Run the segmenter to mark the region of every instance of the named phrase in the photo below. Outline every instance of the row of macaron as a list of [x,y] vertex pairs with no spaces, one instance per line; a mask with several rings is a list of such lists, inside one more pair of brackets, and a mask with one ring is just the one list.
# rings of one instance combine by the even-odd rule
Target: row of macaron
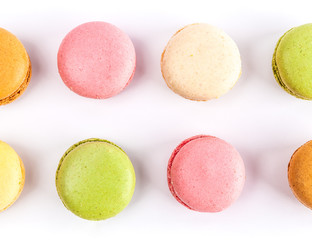
[[[223,31],[213,26],[201,23],[188,25],[176,32],[170,39],[161,56],[161,71],[164,79],[170,89],[185,98],[198,101],[203,101],[220,97],[232,88],[241,75],[241,61],[239,49],[233,40]],[[57,61],[59,73],[66,86],[74,92],[84,97],[100,99],[110,98],[121,92],[130,82],[134,75],[136,66],[136,57],[134,45],[128,35],[114,25],[104,22],[89,22],[78,26],[67,34],[60,45],[57,57]],[[312,99],[312,70],[310,66],[312,61],[312,50],[310,46],[312,39],[312,24],[306,24],[287,31],[279,40],[273,55],[272,67],[275,78],[282,88],[289,93],[299,98],[306,99]],[[31,64],[28,54],[21,42],[12,34],[4,29],[0,28],[0,105],[7,104],[13,101],[21,95],[28,85],[31,77]]]
[[[103,220],[114,216],[121,212],[129,203],[134,192],[136,179],[134,169],[130,160],[125,152],[118,145],[106,140],[93,138],[80,141],[69,148],[62,157],[56,171],[56,188],[59,196],[65,207],[77,216],[89,220]],[[174,150],[168,162],[167,171],[167,180],[170,191],[175,199],[184,206],[192,210],[202,212],[219,212],[229,207],[239,196],[243,188],[245,180],[245,170],[244,163],[239,153],[232,145],[217,137],[206,135],[197,135],[182,141]],[[25,173],[23,162],[13,148],[0,140],[0,212],[12,205],[19,196],[23,188],[25,179]],[[296,150],[289,161],[288,174],[289,185],[297,199],[307,207],[312,208],[311,186],[312,182],[312,169],[311,165],[312,153],[312,141],[309,141]]]

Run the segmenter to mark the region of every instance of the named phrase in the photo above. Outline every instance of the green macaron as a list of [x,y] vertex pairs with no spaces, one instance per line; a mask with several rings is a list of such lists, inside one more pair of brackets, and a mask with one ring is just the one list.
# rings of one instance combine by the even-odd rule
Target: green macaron
[[312,100],[312,30],[312,24],[305,24],[291,29],[284,34],[279,40],[274,51],[272,62],[272,67],[274,75],[277,81],[284,90],[295,97],[308,100]]
[[61,159],[56,172],[56,186],[58,194],[66,208],[78,216],[85,219],[92,220],[103,220],[114,216],[123,210],[129,203],[133,195],[135,184],[135,173],[131,161],[123,150],[116,145],[106,140],[98,139],[88,139],[79,142],[70,147],[65,153]]

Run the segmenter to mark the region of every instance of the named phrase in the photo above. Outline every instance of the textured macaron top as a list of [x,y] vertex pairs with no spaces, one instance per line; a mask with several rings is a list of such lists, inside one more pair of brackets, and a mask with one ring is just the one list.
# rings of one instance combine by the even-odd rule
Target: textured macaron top
[[62,201],[67,208],[79,217],[90,220],[101,220],[115,216],[127,206],[131,199],[134,191],[135,183],[135,173],[131,162],[125,152],[120,148],[114,144],[108,141],[99,139],[87,139],[76,144],[69,148],[63,156],[59,164],[56,175],[56,185],[58,193]]
[[279,84],[289,93],[299,98],[306,99],[312,99],[312,43],[312,24],[306,24],[291,29],[284,34],[280,39],[277,44],[273,57],[272,64],[274,75]]
[[219,212],[231,205],[239,196],[243,187],[245,179],[245,170],[243,161],[240,155],[233,146],[218,138],[205,135],[198,135],[185,140],[175,149],[171,156],[168,164],[167,173],[169,189],[175,198],[183,205],[193,210],[203,212]]
[[288,179],[290,187],[298,200],[311,209],[312,209],[312,151],[312,141],[309,141],[296,150],[292,156],[288,166]]
[[31,72],[31,66],[29,58],[27,53],[23,45],[13,34],[2,28],[0,28],[0,105],[5,104],[12,101],[7,99],[10,98],[13,100],[20,95],[19,91],[23,91],[26,87],[29,81]]
[[238,79],[241,73],[241,61],[239,51],[234,41],[224,32],[218,28],[210,25],[201,23],[197,24],[188,25],[177,32],[169,41],[162,55],[161,62],[161,68],[163,76],[168,86],[176,93],[188,99],[201,101],[217,98],[229,91],[234,85]]
[[6,209],[13,204],[20,194],[23,188],[24,184],[25,176],[25,172],[23,164],[21,160],[18,155],[13,148],[8,145],[7,143],[0,141],[0,212]]
[[67,34],[60,46],[58,53],[58,67],[60,75],[65,84],[73,91],[78,94],[85,97],[102,99],[111,97],[122,91],[128,84],[131,80],[135,71],[136,59],[134,46],[128,35],[112,24],[104,22],[88,22],[77,27]]

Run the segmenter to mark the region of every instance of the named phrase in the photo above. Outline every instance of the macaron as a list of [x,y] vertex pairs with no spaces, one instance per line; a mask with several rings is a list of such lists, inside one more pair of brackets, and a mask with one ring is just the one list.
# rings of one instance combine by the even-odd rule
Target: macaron
[[31,76],[31,63],[28,55],[22,43],[13,34],[6,30],[2,28],[0,28],[0,87],[0,105],[4,105],[10,103],[19,97],[26,89],[29,83]]
[[309,141],[303,145],[296,150],[292,156],[289,163],[288,168],[288,177],[289,185],[292,191],[295,196],[302,204],[311,209],[312,209],[312,177],[311,179],[312,173],[312,141]]
[[167,173],[168,186],[172,194],[179,203],[192,210],[202,212],[219,212],[230,206],[239,196],[243,188],[245,177],[245,169],[243,161],[237,150],[230,144],[216,137],[205,135],[199,135],[187,139],[180,143],[173,152],[168,162]]
[[106,140],[93,138],[81,141],[69,148],[62,157],[59,163],[56,174],[56,186],[58,194],[66,208],[78,216],[88,220],[103,220],[114,216],[123,210],[129,203],[134,192],[135,184],[135,173],[131,161],[123,150],[116,145]]
[[0,212],[3,211],[9,207],[17,200],[21,193],[24,185],[25,179],[25,172],[23,162],[13,148],[6,143],[0,140]]
[[130,82],[134,75],[136,64],[136,56],[134,47],[132,42],[128,35],[112,24],[104,22],[89,22],[78,26],[68,33],[60,45],[57,57],[57,61],[59,73],[66,86],[74,92],[85,97],[99,99],[104,99],[112,97],[121,92]]
[[281,87],[287,92],[295,97],[308,100],[312,100],[312,48],[311,44],[312,38],[312,24],[305,24],[291,29],[284,34],[279,40],[277,44],[273,55],[272,64],[273,73],[275,78]]
[[218,98],[226,93],[232,88],[239,78],[241,74],[241,62],[239,50],[236,44],[225,32],[218,28],[204,23],[188,25],[181,29],[172,36],[164,50],[161,59],[161,69],[163,77],[166,83],[171,90],[183,97],[191,100],[202,101]]

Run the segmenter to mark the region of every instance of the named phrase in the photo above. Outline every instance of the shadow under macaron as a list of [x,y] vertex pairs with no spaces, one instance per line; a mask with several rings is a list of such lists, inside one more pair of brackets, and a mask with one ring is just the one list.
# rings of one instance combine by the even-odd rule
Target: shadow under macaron
[[278,148],[268,149],[258,156],[259,166],[258,166],[260,174],[261,179],[271,187],[277,192],[281,194],[286,198],[294,202],[297,201],[290,189],[288,181],[288,164],[292,155],[296,148],[294,145],[290,145],[288,146],[282,146]]
[[144,42],[141,40],[135,37],[131,37],[131,39],[135,49],[136,59],[136,63],[135,72],[132,80],[129,84],[128,88],[136,87],[136,85],[142,83],[140,82],[144,80],[146,73],[146,64],[147,60],[145,55],[148,51],[146,46]]
[[135,183],[135,187],[134,191],[133,196],[129,204],[129,206],[135,205],[139,203],[143,197],[144,195],[146,179],[146,175],[142,165],[143,159],[133,152],[126,148],[123,148],[124,152],[125,151],[129,158],[132,163],[135,172],[135,176],[136,180]]
[[28,87],[29,89],[24,92],[25,95],[28,94],[30,88],[34,88],[38,86],[37,85],[40,79],[44,79],[45,74],[45,70],[43,66],[45,61],[45,59],[44,54],[41,54],[39,49],[34,42],[29,41],[28,39],[22,39],[24,38],[20,39],[24,46],[27,52],[30,59],[31,65],[31,77],[30,82]]
[[[295,25],[298,20],[281,12],[276,14],[264,12],[260,12],[250,13],[249,11],[240,13],[241,22],[236,22],[238,31],[234,30],[230,32],[237,41],[238,46],[241,53],[243,69],[243,77],[245,72],[247,73],[244,78],[244,80],[248,80],[248,82],[258,80],[256,81],[262,80],[257,84],[265,84],[268,90],[278,93],[282,93],[283,91],[275,79],[272,69],[272,58],[277,43],[280,37],[288,30]],[[250,19],[246,25],[245,19]],[[235,16],[228,16],[229,20]]]
[[239,152],[243,160],[245,167],[245,183],[241,194],[238,199],[242,199],[244,201],[250,197],[255,190],[255,185],[259,178],[259,171],[257,165],[257,159],[254,155],[254,154],[249,151],[245,149],[237,149]]

